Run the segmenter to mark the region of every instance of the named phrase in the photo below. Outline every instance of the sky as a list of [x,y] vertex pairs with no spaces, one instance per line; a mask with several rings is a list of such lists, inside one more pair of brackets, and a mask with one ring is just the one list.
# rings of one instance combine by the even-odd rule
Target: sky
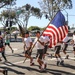
[[[45,19],[45,17],[43,17],[40,19],[39,19],[35,17],[30,17],[28,24],[28,27],[33,26],[46,27],[48,25],[49,21],[50,20]],[[66,12],[64,11],[63,13],[66,19],[67,12],[68,13],[69,17],[68,15],[68,19],[69,23],[68,24],[71,28],[74,24],[75,26],[75,18],[74,20],[75,16],[75,0],[72,0],[73,6],[73,8],[72,9],[66,10]],[[16,5],[14,6],[20,7],[26,4],[30,4],[32,6],[40,8],[39,4],[37,3],[41,0],[17,0],[16,3]],[[2,10],[2,9],[1,8],[1,10]],[[73,15],[74,15],[74,16],[73,17]]]

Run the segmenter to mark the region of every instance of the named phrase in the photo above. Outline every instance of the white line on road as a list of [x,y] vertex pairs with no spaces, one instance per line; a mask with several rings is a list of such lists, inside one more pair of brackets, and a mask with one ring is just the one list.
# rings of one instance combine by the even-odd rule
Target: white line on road
[[[56,60],[56,58],[51,58],[53,59],[49,58],[45,60],[50,61]],[[19,64],[23,63],[23,61],[19,61],[17,62],[12,63],[14,64]],[[69,57],[69,59],[75,59],[74,57]],[[11,63],[5,63],[8,64],[9,66],[12,65]],[[26,62],[31,61],[28,59],[24,62]],[[8,66],[6,65],[2,64],[4,65],[0,65],[3,66]],[[64,56],[63,59],[65,58]],[[74,71],[73,73],[75,73]]]
[[18,48],[13,48],[14,51],[18,50]]
[[[15,64],[19,64],[23,63],[23,61],[19,61],[19,62],[12,63]],[[10,63],[5,63],[8,64],[9,66],[13,65]],[[24,62],[26,62],[31,61],[29,59]],[[0,65],[1,66],[8,66],[6,65],[2,64],[4,65]]]
[[75,74],[75,70],[74,72],[71,73]]
[[[56,58],[48,58],[48,60],[56,60]],[[67,58],[70,59],[75,60],[75,57],[71,57]],[[65,59],[65,57],[61,57],[64,59]]]

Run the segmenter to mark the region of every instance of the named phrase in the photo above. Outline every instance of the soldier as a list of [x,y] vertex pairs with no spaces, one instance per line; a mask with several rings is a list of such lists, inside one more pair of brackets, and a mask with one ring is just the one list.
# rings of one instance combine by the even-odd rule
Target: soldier
[[10,45],[10,41],[8,33],[6,31],[5,38],[5,48],[7,44],[8,45],[12,52],[13,54],[14,51]]
[[48,55],[50,53],[47,53],[48,45],[50,41],[49,37],[45,35],[43,36],[44,40],[44,45],[45,43],[44,50],[44,54],[43,58],[45,58],[46,53]]
[[36,33],[36,37],[34,42],[36,42],[37,51],[38,55],[37,62],[39,63],[39,67],[42,72],[45,68],[45,65],[43,60],[41,59],[43,59],[44,49],[44,40],[42,36],[40,36],[40,32],[38,30]]
[[65,59],[68,59],[69,55],[66,55],[67,54],[66,51],[68,46],[67,42],[68,44],[69,40],[68,35],[63,39],[62,43],[63,41],[63,46],[62,50],[63,48],[63,53],[67,56],[66,57]]
[[55,47],[55,56],[57,60],[57,67],[60,63],[60,65],[64,65],[64,63],[63,59],[62,59],[60,54],[61,46],[61,42],[57,43],[57,45]]
[[75,30],[73,33],[73,37],[72,42],[73,46],[74,58],[75,56]]
[[[5,48],[3,43],[3,39],[1,35],[1,30],[0,32],[0,52],[2,55],[2,56],[5,60],[6,63],[7,61],[7,60],[5,56]],[[1,62],[1,57],[0,60]]]
[[24,44],[25,56],[25,57],[30,59],[30,66],[34,65],[33,60],[33,58],[31,56],[31,51],[32,53],[31,49],[32,45],[32,41],[30,37],[29,36],[29,32],[27,30],[25,33]]

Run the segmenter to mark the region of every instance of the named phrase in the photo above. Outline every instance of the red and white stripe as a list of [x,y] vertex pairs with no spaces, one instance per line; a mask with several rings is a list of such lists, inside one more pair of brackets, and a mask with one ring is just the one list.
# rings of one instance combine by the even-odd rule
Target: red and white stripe
[[48,36],[50,36],[50,47],[54,47],[59,41],[63,40],[63,38],[67,35],[68,31],[68,26],[66,25],[62,26],[58,28],[57,29],[54,25],[50,24],[49,24],[46,29],[43,33],[44,34]]

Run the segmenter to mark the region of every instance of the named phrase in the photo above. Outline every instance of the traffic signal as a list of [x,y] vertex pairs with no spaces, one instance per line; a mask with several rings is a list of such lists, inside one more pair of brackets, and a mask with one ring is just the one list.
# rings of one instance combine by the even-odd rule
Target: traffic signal
[[10,30],[10,28],[7,29]]
[[48,15],[46,14],[45,16],[47,20],[48,16]]
[[12,21],[10,21],[10,28],[12,25]]
[[31,6],[28,4],[26,4],[26,11],[28,11],[29,10]]
[[8,21],[6,21],[6,27],[8,27]]

